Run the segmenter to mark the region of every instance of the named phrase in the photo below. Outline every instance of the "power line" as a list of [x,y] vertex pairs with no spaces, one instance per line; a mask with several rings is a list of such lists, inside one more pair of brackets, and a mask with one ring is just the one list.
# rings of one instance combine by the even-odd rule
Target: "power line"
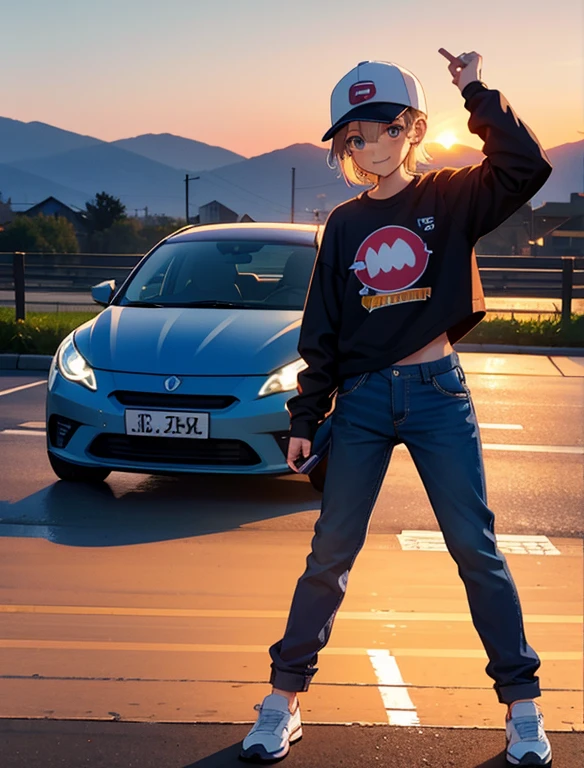
[[308,186],[296,187],[297,190],[303,189],[313,189],[332,186],[336,186],[338,185],[338,181],[336,182],[332,182],[324,184],[320,184]]
[[235,187],[246,193],[258,198],[271,205],[272,207],[282,209],[280,210],[287,213],[287,208],[273,203],[273,201],[267,199],[256,193],[246,189],[235,183],[218,176],[215,172],[204,172],[205,177],[212,176],[223,182],[227,184]]

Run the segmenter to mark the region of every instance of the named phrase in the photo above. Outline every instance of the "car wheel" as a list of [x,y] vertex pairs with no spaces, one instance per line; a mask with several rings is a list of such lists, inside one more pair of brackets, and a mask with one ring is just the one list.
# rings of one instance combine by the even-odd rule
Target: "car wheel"
[[328,462],[328,455],[326,455],[308,475],[310,482],[314,489],[322,493],[324,489],[324,485],[325,481]]
[[50,452],[48,452],[49,461],[54,472],[60,479],[68,481],[94,484],[102,482],[109,476],[111,470],[105,468],[95,467],[86,467],[74,464],[64,460],[56,456]]

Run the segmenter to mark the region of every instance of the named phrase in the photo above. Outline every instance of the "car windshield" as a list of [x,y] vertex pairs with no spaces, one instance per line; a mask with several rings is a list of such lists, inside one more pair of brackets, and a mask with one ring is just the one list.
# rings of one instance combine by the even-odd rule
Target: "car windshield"
[[290,244],[236,240],[218,240],[210,241],[194,240],[164,243],[147,258],[130,281],[116,303],[123,306],[166,307],[189,307],[302,310],[311,276],[316,254],[315,245]]

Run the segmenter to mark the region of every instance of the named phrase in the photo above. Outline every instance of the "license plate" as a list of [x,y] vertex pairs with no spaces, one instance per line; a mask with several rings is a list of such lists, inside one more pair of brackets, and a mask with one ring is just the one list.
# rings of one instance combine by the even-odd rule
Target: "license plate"
[[131,434],[143,436],[187,438],[196,439],[208,439],[209,433],[209,414],[205,413],[132,410],[127,409],[125,413],[125,420],[126,434]]

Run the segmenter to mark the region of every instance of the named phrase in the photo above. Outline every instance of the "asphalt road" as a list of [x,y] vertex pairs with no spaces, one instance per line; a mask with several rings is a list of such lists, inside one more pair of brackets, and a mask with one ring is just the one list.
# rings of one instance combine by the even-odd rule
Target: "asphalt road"
[[[302,477],[259,478],[230,476],[159,477],[114,473],[100,489],[55,482],[44,452],[44,385],[17,389],[42,380],[42,376],[7,373],[0,377],[0,680],[0,745],[3,766],[93,766],[236,766],[237,744],[255,717],[252,705],[266,693],[267,647],[283,630],[293,586],[303,569],[320,498]],[[486,658],[470,621],[464,591],[449,555],[440,550],[435,520],[408,453],[396,450],[374,513],[368,541],[352,572],[348,592],[314,684],[301,700],[306,735],[287,759],[288,766],[353,766],[372,765],[492,768],[503,765],[503,708],[497,703],[484,669]],[[582,675],[582,541],[584,494],[584,378],[577,367],[538,366],[523,358],[518,374],[493,373],[512,369],[501,357],[462,356],[481,425],[489,501],[496,515],[498,535],[523,535],[521,540],[506,540],[509,563],[521,597],[529,640],[541,655],[542,704],[555,751],[554,766],[581,766],[584,746]]]
[[[10,768],[30,768],[41,764],[45,768],[191,768],[241,768],[246,765],[237,759],[239,744],[249,727],[241,725],[169,725],[157,724],[44,722],[40,721],[0,721],[0,748],[3,766]],[[505,768],[501,732],[466,730],[402,728],[391,729],[381,726],[312,726],[281,764],[289,768],[367,768],[371,766],[386,766],[392,768]],[[555,768],[580,768],[584,761],[584,737],[575,733],[557,733],[552,735]]]
[[[43,434],[33,434],[44,428],[44,385],[0,397],[0,448],[4,454],[2,524],[24,522],[58,526],[69,499],[76,506],[76,520],[108,519],[108,512],[122,518],[138,495],[142,517],[156,527],[160,527],[160,502],[164,504],[166,537],[173,538],[173,512],[182,518],[192,499],[197,498],[197,516],[189,518],[193,534],[231,529],[242,522],[260,523],[267,530],[312,530],[315,509],[320,498],[302,477],[286,476],[271,478],[201,475],[180,479],[114,473],[103,490],[112,497],[107,510],[92,501],[92,491],[56,483],[46,458]],[[584,375],[564,377],[548,362],[557,375],[468,374],[483,439],[489,504],[496,514],[498,533],[564,536],[582,535],[583,529]],[[370,527],[371,533],[398,533],[403,529],[438,530],[420,479],[406,449],[401,446],[394,453]],[[43,380],[43,375],[22,375],[6,372],[0,379],[0,391]],[[493,365],[481,367],[497,370],[505,356],[461,355],[467,371],[477,359],[488,358]],[[153,536],[149,523],[132,535],[150,542]],[[530,371],[527,356],[506,356],[519,359],[517,369]],[[22,428],[22,424],[40,425],[35,428]]]

